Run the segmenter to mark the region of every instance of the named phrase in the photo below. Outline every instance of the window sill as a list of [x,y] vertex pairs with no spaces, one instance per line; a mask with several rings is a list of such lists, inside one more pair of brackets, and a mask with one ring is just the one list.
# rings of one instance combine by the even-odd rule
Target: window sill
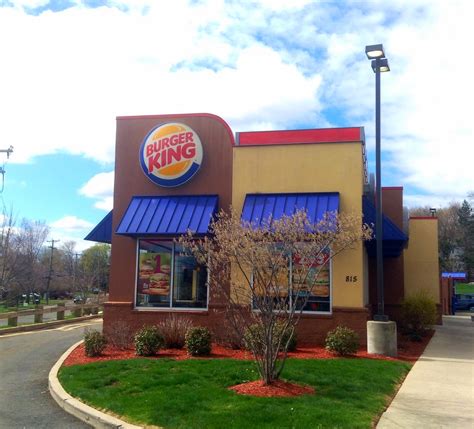
[[131,312],[136,314],[145,312],[154,313],[156,312],[161,313],[182,313],[191,314],[208,315],[209,313],[208,308],[199,309],[193,308],[173,308],[165,307],[167,308],[151,307],[135,307]]

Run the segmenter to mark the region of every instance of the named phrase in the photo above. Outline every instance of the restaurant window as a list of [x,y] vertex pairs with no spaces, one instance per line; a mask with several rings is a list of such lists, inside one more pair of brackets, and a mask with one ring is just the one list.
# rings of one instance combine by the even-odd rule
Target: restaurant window
[[194,257],[184,253],[180,245],[170,241],[148,240],[138,240],[138,260],[136,306],[141,307],[164,308],[207,308],[207,297],[208,293],[207,280],[207,271],[206,267],[198,265]]
[[[329,313],[331,310],[331,265],[329,259],[329,253],[323,253],[312,261],[303,261],[297,256],[288,259],[288,268],[284,269],[279,269],[278,272],[273,274],[276,279],[274,288],[275,294],[272,299],[275,303],[275,308],[279,307],[296,305],[296,310],[305,312],[318,312]],[[254,310],[258,308],[257,304],[254,300],[253,305]],[[258,296],[254,299],[266,299]]]
[[314,259],[313,261],[305,262],[306,267],[302,269],[301,265],[302,261],[296,256],[293,258],[291,270],[291,280],[292,297],[297,300],[296,305],[297,310],[303,309],[304,312],[331,312],[330,294],[331,274],[329,257],[329,253],[323,253]]

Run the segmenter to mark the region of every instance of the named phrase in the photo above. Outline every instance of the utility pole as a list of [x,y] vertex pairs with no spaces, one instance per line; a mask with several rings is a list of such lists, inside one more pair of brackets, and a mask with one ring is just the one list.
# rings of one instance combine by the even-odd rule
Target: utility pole
[[49,241],[46,242],[51,243],[50,249],[51,249],[50,257],[49,272],[47,277],[46,296],[46,304],[49,304],[49,294],[50,282],[52,277],[53,267],[53,260],[54,244],[60,241],[61,240],[57,240],[53,239]]
[[73,288],[74,294],[76,291],[76,282],[77,268],[77,264],[78,256],[80,256],[80,254],[78,253],[74,253],[74,257],[73,272]]
[[[2,179],[1,180],[0,193],[2,193],[4,189],[4,176],[6,171],[5,168],[5,164],[2,166],[0,166],[0,174]],[[13,146],[11,146],[7,149],[0,149],[0,153],[6,153],[7,155],[7,160],[8,160],[10,155],[13,151]]]
[[7,154],[7,158],[8,160],[10,155],[13,151],[13,146],[11,146],[7,149],[0,149],[0,153],[5,153]]

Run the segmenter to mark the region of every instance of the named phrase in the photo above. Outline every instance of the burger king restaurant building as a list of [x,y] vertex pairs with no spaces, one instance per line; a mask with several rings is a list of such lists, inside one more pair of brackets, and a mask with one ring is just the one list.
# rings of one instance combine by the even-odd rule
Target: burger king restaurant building
[[[202,237],[207,234],[213,216],[221,209],[227,210],[231,205],[240,212],[243,219],[257,223],[271,215],[274,219],[304,208],[312,221],[317,222],[329,211],[364,213],[364,222],[375,222],[375,206],[369,184],[363,127],[346,128],[245,132],[234,134],[226,122],[218,116],[207,114],[180,114],[117,118],[114,208],[85,239],[112,244],[109,298],[104,311],[104,331],[112,330],[114,322],[125,321],[134,329],[158,322],[172,313],[191,319],[195,325],[207,326],[217,338],[226,336],[228,329],[225,318],[226,303],[223,297],[209,290],[207,270],[191,257],[184,255],[175,239],[189,230]],[[342,324],[358,331],[362,339],[366,338],[366,324],[376,307],[375,239],[342,252],[321,272],[317,285],[306,306],[298,328],[298,340],[302,343],[322,343],[328,330]],[[396,320],[404,297],[421,288],[426,290],[440,305],[437,228],[437,218],[404,218],[403,213],[403,190],[400,186],[383,189],[384,217],[383,243],[386,311]]]

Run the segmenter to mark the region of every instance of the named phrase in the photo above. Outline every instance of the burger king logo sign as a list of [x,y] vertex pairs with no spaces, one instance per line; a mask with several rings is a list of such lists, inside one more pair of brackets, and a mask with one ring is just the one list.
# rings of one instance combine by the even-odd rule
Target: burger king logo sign
[[179,123],[167,123],[156,127],[150,131],[144,140],[141,146],[139,156],[141,166],[145,175],[156,184],[165,187],[173,187],[182,185],[193,177],[197,172],[201,166],[203,155],[202,145],[199,137],[195,131],[185,124]]

